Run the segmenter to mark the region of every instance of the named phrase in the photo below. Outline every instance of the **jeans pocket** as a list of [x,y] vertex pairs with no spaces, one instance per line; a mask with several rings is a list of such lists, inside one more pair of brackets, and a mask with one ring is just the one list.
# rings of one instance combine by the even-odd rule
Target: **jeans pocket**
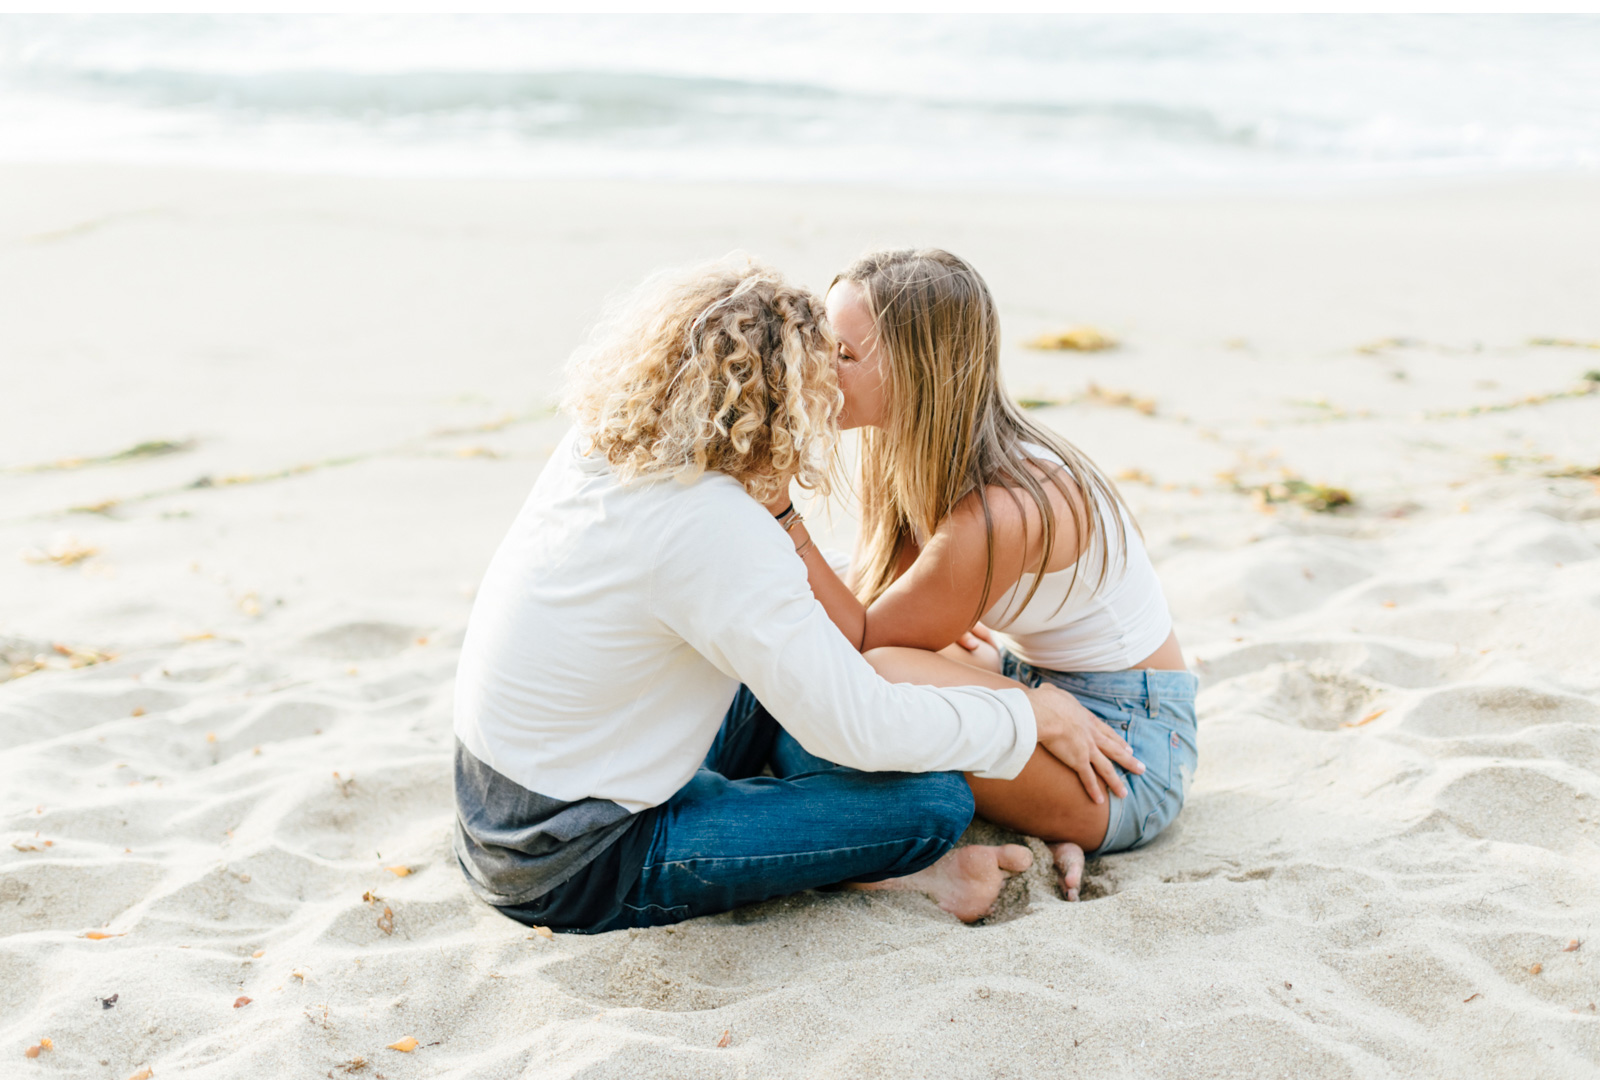
[[[1141,846],[1151,841],[1176,818],[1184,804],[1188,787],[1192,779],[1197,758],[1193,725],[1147,722],[1146,737],[1141,740],[1141,748],[1149,757],[1146,776],[1153,780],[1148,786],[1149,804],[1140,808],[1143,814],[1137,846]],[[1155,776],[1156,769],[1149,767],[1153,761],[1159,761],[1160,777]]]
[[1181,802],[1193,780],[1198,763],[1197,728],[1192,722],[1174,727],[1170,739],[1173,760],[1172,771],[1173,786],[1178,789]]
[[1170,729],[1164,724],[1144,718],[1134,718],[1125,736],[1136,758],[1145,766],[1145,771],[1140,775],[1141,785],[1154,794],[1170,789],[1174,781],[1174,758],[1170,737]]

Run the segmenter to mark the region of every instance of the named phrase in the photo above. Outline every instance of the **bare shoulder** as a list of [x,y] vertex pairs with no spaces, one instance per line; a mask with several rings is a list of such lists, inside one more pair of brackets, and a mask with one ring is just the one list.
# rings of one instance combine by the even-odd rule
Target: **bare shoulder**
[[[996,554],[1033,563],[1041,555],[1044,541],[1044,520],[1039,506],[1026,489],[1011,485],[993,483],[964,497],[957,505],[947,522],[953,539],[974,538],[981,540],[988,531],[985,520],[986,503],[988,523],[992,525]],[[1030,459],[1023,464],[1039,481],[1056,523],[1056,538],[1050,561],[1052,570],[1070,565],[1077,557],[1077,540],[1069,522],[1081,519],[1086,503],[1080,487],[1066,468],[1055,462]]]
[[1069,510],[1074,513],[1081,512],[1086,504],[1083,492],[1070,471],[1061,462],[1031,458],[1024,461],[1024,466],[1040,480],[1054,510],[1059,514]]

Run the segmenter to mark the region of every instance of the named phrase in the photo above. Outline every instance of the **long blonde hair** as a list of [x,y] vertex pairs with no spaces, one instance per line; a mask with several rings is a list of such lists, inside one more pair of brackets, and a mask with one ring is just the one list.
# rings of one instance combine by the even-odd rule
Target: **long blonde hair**
[[634,479],[670,476],[689,483],[709,469],[734,477],[760,502],[771,501],[795,478],[802,486],[826,494],[842,404],[833,357],[837,347],[817,295],[786,282],[777,272],[736,254],[713,264],[657,274],[612,308],[570,364],[563,407],[624,483]]
[[[1104,580],[1112,556],[1101,508],[1112,508],[1119,554],[1126,547],[1121,498],[1108,478],[1069,441],[1027,418],[1004,390],[999,367],[1000,328],[996,306],[984,280],[968,262],[940,249],[874,251],[858,259],[833,280],[859,284],[876,330],[876,343],[887,369],[888,404],[884,427],[864,429],[860,470],[862,561],[857,587],[862,603],[870,604],[893,583],[900,555],[909,538],[924,544],[961,500],[976,491],[984,514],[988,549],[984,588],[974,621],[990,606],[995,570],[994,531],[987,487],[1000,486],[1020,506],[1022,497],[1031,498],[1043,518],[1043,546],[1037,566],[1022,568],[1037,575],[1021,606],[1031,601],[1054,551],[1059,525],[1043,483],[1026,462],[1037,461],[1064,498],[1081,558],[1098,544],[1100,556],[1095,587]],[[1054,454],[1083,495],[1081,516],[1054,465],[1024,445],[1032,443]]]

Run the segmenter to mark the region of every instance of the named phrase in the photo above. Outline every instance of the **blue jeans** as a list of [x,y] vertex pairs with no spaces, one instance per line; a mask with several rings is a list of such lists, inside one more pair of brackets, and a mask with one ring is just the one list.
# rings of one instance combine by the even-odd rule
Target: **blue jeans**
[[[833,764],[808,753],[782,729],[748,689],[741,687],[703,764],[692,779],[664,804],[639,813],[636,827],[650,832],[636,883],[607,911],[593,911],[582,925],[554,925],[556,929],[595,933],[624,928],[669,924],[813,888],[848,882],[870,882],[908,875],[929,866],[954,847],[975,813],[971,792],[960,772],[916,773],[863,772]],[[524,922],[538,922],[541,901],[501,911]],[[769,765],[774,776],[759,775]]]
[[1008,652],[1003,657],[1003,674],[1032,687],[1048,682],[1070,693],[1122,737],[1146,770],[1138,776],[1116,767],[1128,790],[1126,798],[1111,798],[1107,833],[1100,847],[1090,854],[1106,854],[1140,847],[1154,839],[1179,814],[1198,762],[1196,702],[1197,678],[1186,671],[1152,670],[1068,673],[1033,667]]

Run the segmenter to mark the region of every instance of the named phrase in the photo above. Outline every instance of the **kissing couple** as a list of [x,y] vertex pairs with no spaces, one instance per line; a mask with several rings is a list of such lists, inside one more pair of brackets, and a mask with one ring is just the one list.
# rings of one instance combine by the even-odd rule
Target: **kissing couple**
[[[1077,899],[1085,858],[1148,844],[1179,812],[1197,761],[1195,688],[1138,526],[1111,481],[1080,449],[1022,413],[1002,386],[998,310],[985,281],[967,261],[939,249],[872,252],[841,271],[823,298],[742,257],[653,277],[612,310],[571,364],[563,404],[574,425],[548,462],[483,578],[463,643],[455,695],[455,852],[474,892],[514,920],[579,933],[668,924],[816,887],[917,890],[967,923],[989,914],[1007,877],[1032,865],[1026,846],[956,845],[975,814],[1048,844],[1065,898]],[[842,430],[860,428],[860,539],[844,579],[813,541],[790,491],[829,494]]]

